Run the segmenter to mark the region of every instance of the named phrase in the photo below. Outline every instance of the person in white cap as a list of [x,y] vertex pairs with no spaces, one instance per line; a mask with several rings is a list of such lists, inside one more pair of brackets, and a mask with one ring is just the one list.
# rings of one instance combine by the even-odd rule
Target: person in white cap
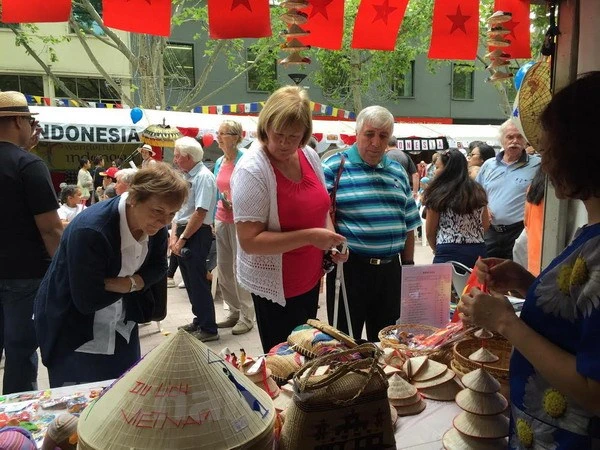
[[149,167],[151,164],[155,164],[157,162],[156,161],[153,157],[156,153],[153,149],[149,144],[145,144],[139,148],[138,149],[142,157],[142,161],[141,166],[143,168]]

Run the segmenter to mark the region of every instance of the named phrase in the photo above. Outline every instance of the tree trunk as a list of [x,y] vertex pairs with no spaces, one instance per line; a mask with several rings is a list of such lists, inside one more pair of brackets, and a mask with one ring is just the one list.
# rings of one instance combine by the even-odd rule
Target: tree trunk
[[354,50],[356,51],[351,52],[351,59],[350,63],[351,69],[351,76],[350,87],[353,107],[356,114],[358,114],[363,108],[361,86],[362,76],[361,72],[360,55],[358,50]]

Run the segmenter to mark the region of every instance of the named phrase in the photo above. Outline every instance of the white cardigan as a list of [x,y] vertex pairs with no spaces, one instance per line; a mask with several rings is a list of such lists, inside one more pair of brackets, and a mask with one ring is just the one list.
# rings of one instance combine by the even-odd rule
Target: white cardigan
[[[269,231],[281,231],[277,203],[277,185],[274,170],[263,148],[247,151],[236,165],[231,178],[232,199],[234,218],[235,222],[258,222],[265,223]],[[268,255],[247,254],[238,243],[237,262],[237,280],[239,284],[250,292],[270,300],[283,306],[286,304],[283,287],[282,262],[282,254]],[[318,177],[325,187],[324,175],[321,162],[316,152],[308,147],[304,147],[302,151]]]

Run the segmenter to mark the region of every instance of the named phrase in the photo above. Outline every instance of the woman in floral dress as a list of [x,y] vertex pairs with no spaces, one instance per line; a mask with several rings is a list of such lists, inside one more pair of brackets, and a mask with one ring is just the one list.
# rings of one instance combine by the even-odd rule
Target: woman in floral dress
[[[527,296],[520,318],[515,315],[509,302],[503,296],[482,294],[477,288],[462,297],[459,309],[465,322],[499,332],[514,345],[515,350],[510,363],[511,417],[509,447],[517,449],[533,448],[554,449],[600,449],[600,179],[596,171],[600,164],[600,153],[595,144],[597,127],[600,122],[600,72],[593,72],[582,77],[555,95],[541,117],[543,132],[541,145],[542,167],[555,188],[558,197],[582,200],[588,214],[588,224],[579,230],[572,243],[536,278],[515,262],[493,258],[484,259],[477,264],[479,278],[494,292],[518,291]],[[582,159],[587,161],[583,173],[578,162]]]

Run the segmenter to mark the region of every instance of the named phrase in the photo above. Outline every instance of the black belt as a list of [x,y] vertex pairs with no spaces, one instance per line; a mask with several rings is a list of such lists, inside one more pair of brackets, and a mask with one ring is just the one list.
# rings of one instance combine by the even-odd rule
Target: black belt
[[507,225],[497,225],[491,224],[490,227],[495,231],[499,233],[502,233],[510,231],[520,227],[524,227],[523,221],[522,221]]
[[362,256],[354,254],[351,254],[350,259],[358,261],[363,263],[372,265],[376,266],[388,264],[394,261],[394,260],[398,260],[398,256],[396,255],[389,257],[376,257]]

